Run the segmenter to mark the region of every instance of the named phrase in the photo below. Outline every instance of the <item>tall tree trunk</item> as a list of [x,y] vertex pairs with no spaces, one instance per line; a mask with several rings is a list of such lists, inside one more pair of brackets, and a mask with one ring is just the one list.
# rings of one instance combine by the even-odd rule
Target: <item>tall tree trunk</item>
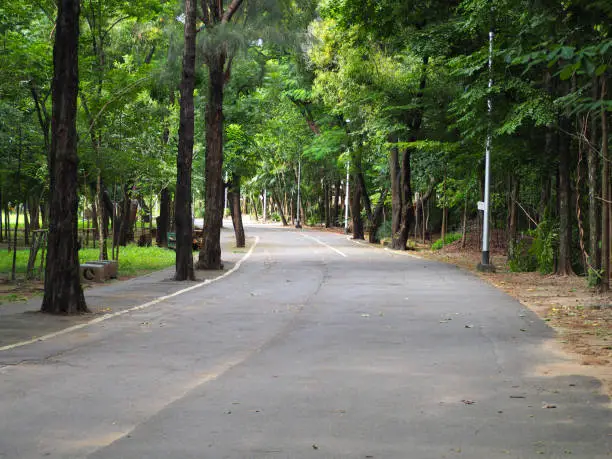
[[283,204],[280,201],[278,197],[277,193],[273,193],[272,197],[278,209],[279,214],[280,214],[282,225],[286,227],[288,224],[283,208]]
[[[168,187],[164,187],[161,191],[160,196],[160,214],[157,220],[157,233],[156,242],[158,246],[163,247],[167,247],[167,233],[169,229],[169,221],[170,199]],[[178,174],[178,168],[177,170],[177,176]]]
[[29,247],[30,233],[31,230],[28,215],[28,203],[27,205],[28,200],[26,196],[26,199],[24,199],[23,207],[24,225],[24,242],[26,247]]
[[102,194],[101,174],[99,170],[96,185],[96,195],[98,199],[98,205],[99,229],[98,233],[99,243],[99,260],[107,260],[108,258],[107,246],[106,244],[107,222],[105,216],[105,211]]
[[355,172],[353,182],[356,185],[352,187],[351,208],[352,218],[353,234],[352,238],[361,240],[365,239],[364,234],[364,230],[363,221],[361,217],[361,209],[362,189],[358,182],[358,172]]
[[559,186],[558,191],[559,213],[559,237],[558,258],[556,274],[561,275],[568,275],[573,274],[571,263],[571,237],[572,233],[571,220],[571,199],[570,176],[570,138],[564,133],[569,132],[569,123],[566,118],[562,118],[560,126],[562,132],[559,132]]
[[325,227],[328,228],[331,226],[331,207],[330,203],[331,199],[331,187],[326,179],[323,184],[323,189],[324,197],[323,201],[324,211],[324,217]]
[[[588,219],[589,223],[589,260],[590,268],[598,272],[601,265],[601,251],[599,245],[601,234],[600,204],[597,198],[598,194],[598,181],[599,155],[597,147],[598,131],[596,113],[591,113],[589,144],[587,160],[588,164],[588,181],[589,203]],[[598,95],[598,79],[594,77],[592,99],[597,101]],[[592,275],[593,280],[599,285],[602,280],[596,275]]]
[[[601,230],[602,234],[602,283],[601,287],[603,291],[608,291],[610,284],[610,171],[608,141],[608,123],[606,110],[602,105],[601,114],[601,142],[602,168],[602,226]],[[606,94],[606,80],[604,76],[601,83],[601,101],[605,100]]]
[[0,190],[0,242],[4,242],[3,221],[2,219],[4,214],[3,210],[4,208],[4,204],[2,198],[2,190]]
[[340,180],[335,181],[334,194],[334,207],[332,221],[332,226],[338,226],[339,221],[340,199],[341,188],[341,184]]
[[399,160],[399,149],[397,145],[395,145],[391,148],[390,161],[390,169],[389,169],[391,181],[392,205],[392,221],[391,225],[392,241],[392,248],[395,249],[401,250],[402,248],[400,240],[400,230],[402,210],[402,199],[401,195],[402,189],[401,176],[401,172]]
[[508,217],[508,222],[507,245],[508,255],[512,258],[517,238],[518,218],[518,208],[517,203],[519,195],[519,188],[520,184],[519,177],[511,176],[511,187],[508,206],[509,206]]
[[230,202],[230,208],[236,243],[236,247],[241,248],[245,247],[246,242],[245,239],[245,234],[242,220],[240,192],[241,181],[241,177],[235,174],[234,175],[229,185],[228,198]]
[[28,205],[28,210],[30,215],[30,219],[29,219],[31,230],[35,231],[40,229],[39,212],[40,197],[35,193],[30,198]]
[[206,58],[209,72],[208,93],[206,112],[206,164],[205,168],[206,182],[206,207],[204,223],[204,240],[203,247],[199,254],[197,269],[222,269],[220,238],[221,225],[223,216],[224,189],[222,176],[223,154],[223,103],[225,76],[224,71],[226,56],[224,51],[216,49],[208,52]]
[[179,139],[177,162],[177,175],[175,201],[176,251],[176,270],[174,279],[178,281],[195,280],[193,257],[193,230],[192,207],[191,173],[194,141],[194,97],[196,50],[196,21],[197,11],[196,0],[185,0],[184,50],[183,61],[183,72],[181,86]]
[[80,281],[80,271],[78,253],[78,198],[77,193],[78,167],[76,120],[76,109],[78,89],[78,49],[80,4],[78,0],[59,0],[58,5],[58,16],[56,24],[53,58],[54,62],[54,75],[52,89],[52,136],[50,152],[50,219],[44,292],[41,311],[49,313],[64,314],[86,312],[87,308]]
[[398,233],[398,244],[400,250],[406,250],[410,229],[413,223],[414,217],[414,209],[412,201],[411,178],[411,168],[410,164],[411,158],[411,148],[406,148],[403,153],[401,168],[401,214],[400,227]]

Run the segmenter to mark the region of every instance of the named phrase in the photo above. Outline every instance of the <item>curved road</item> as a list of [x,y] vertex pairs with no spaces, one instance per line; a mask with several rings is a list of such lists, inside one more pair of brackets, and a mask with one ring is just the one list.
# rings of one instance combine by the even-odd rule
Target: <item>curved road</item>
[[355,244],[341,235],[252,226],[247,233],[261,238],[251,257],[235,273],[215,283],[187,292],[144,310],[127,314],[47,341],[0,353],[0,363],[20,362],[0,368],[0,458],[182,459],[197,458],[411,458],[610,458],[611,447],[609,399],[598,394],[598,382],[582,376],[537,377],[537,367],[558,361],[543,345],[553,336],[545,324],[510,298],[457,268]]

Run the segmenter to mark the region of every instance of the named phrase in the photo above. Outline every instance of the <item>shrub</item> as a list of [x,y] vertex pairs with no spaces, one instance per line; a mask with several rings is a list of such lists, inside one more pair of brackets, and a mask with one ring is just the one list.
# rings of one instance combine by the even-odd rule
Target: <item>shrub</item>
[[442,238],[441,238],[434,242],[431,246],[432,250],[439,250],[444,246],[448,245],[458,240],[462,237],[461,233],[450,233],[445,235],[444,240],[443,242]]

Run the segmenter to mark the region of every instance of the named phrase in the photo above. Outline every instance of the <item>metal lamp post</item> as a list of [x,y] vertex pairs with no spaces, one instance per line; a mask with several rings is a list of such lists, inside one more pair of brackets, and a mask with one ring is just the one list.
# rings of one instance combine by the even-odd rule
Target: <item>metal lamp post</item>
[[482,249],[482,258],[477,269],[484,271],[494,271],[495,267],[490,263],[490,248],[489,244],[490,234],[489,222],[490,210],[490,184],[491,166],[490,162],[492,138],[491,131],[491,117],[493,105],[490,91],[493,85],[493,74],[492,69],[493,53],[494,31],[492,26],[489,35],[489,59],[488,63],[489,77],[489,81],[488,85],[489,91],[488,99],[487,103],[488,107],[488,127],[485,152],[485,177],[484,196],[483,211],[484,209],[483,222]]

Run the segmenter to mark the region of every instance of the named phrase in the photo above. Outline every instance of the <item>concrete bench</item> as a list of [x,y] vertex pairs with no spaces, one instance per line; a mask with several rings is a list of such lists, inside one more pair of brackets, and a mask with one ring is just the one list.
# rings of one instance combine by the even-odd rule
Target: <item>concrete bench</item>
[[104,270],[104,279],[116,279],[118,274],[118,262],[114,260],[102,260],[98,261],[90,261],[86,264],[94,264],[98,265],[103,266]]
[[90,282],[100,282],[100,283],[105,281],[105,273],[104,266],[99,264],[91,263],[84,263],[80,265],[80,279]]

